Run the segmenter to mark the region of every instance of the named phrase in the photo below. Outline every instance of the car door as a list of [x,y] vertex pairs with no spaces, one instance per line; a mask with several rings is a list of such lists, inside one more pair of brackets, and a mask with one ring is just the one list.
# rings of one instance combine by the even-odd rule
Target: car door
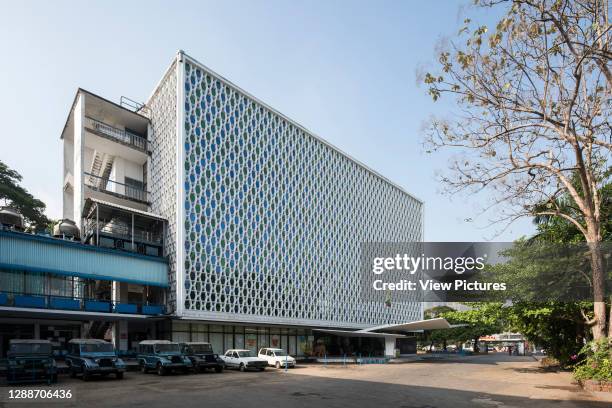
[[232,351],[227,351],[225,355],[225,361],[227,366],[230,367],[234,367],[235,365],[234,352]]
[[234,365],[235,367],[239,367],[241,363],[241,358],[238,352],[234,351],[233,353],[233,357]]
[[269,350],[267,349],[262,349],[260,354],[258,354],[258,357],[266,360],[267,362],[268,360]]

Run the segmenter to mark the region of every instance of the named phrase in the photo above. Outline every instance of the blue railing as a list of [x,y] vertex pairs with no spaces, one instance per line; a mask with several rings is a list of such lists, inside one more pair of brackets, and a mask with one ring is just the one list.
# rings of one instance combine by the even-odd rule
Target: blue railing
[[101,299],[82,298],[51,295],[45,295],[10,292],[0,292],[0,306],[10,306],[26,308],[54,309],[61,310],[79,311],[109,313],[128,314],[161,315],[165,313],[165,306],[151,303],[139,303],[135,302],[125,303]]

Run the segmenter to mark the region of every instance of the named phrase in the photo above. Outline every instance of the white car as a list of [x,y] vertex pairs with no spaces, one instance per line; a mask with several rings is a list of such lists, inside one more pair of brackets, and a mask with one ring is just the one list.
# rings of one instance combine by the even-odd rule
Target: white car
[[260,371],[264,371],[268,364],[267,360],[256,357],[250,350],[240,349],[229,349],[221,358],[224,360],[226,368],[236,368],[242,371],[250,369],[255,369]]
[[276,367],[278,369],[286,366],[289,368],[295,367],[296,363],[295,359],[287,354],[284,350],[276,348],[263,348],[259,350],[258,357],[267,361],[268,365]]

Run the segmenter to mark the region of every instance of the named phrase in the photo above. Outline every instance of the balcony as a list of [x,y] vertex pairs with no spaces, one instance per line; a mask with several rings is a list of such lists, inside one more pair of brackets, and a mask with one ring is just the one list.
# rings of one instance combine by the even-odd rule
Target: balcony
[[84,125],[86,129],[100,136],[113,140],[147,153],[147,139],[144,137],[128,130],[120,129],[87,116],[84,118]]
[[92,245],[151,256],[163,256],[165,220],[157,215],[120,206],[91,198],[87,198],[84,208],[83,233],[84,241]]
[[106,178],[95,175],[91,173],[85,172],[84,175],[84,184],[88,187],[93,190],[114,196],[118,198],[129,200],[144,204],[148,204],[148,192],[141,188],[122,183]]
[[112,313],[123,314],[137,314],[150,316],[161,315],[165,313],[165,309],[164,305],[146,302],[120,302],[103,299],[43,294],[38,294],[4,291],[0,293],[0,307],[10,307],[60,310],[76,312]]

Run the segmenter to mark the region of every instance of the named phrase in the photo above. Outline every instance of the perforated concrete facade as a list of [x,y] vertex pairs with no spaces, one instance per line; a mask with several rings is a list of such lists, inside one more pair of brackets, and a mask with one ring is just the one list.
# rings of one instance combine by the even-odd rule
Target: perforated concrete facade
[[[179,240],[176,275],[183,285],[176,285],[177,310],[182,316],[197,319],[355,328],[421,319],[420,303],[395,301],[391,308],[359,296],[360,246],[362,242],[395,242],[418,241],[422,239],[422,203],[388,181],[345,155],[188,57],[180,55],[177,73],[165,76],[156,93],[157,103],[149,103],[154,130],[164,135],[155,135],[164,153],[154,153],[161,171],[153,210],[176,220],[177,229],[169,234]],[[175,82],[179,104],[175,118],[182,122],[175,133],[177,153],[170,148],[171,117],[156,110],[172,110],[170,91]],[[180,164],[174,177],[165,172],[175,156]],[[179,182],[178,196],[165,184]],[[172,214],[174,201],[182,205]]]
[[150,193],[151,211],[164,217],[168,220],[165,239],[165,252],[169,260],[169,283],[168,300],[169,310],[175,310],[177,287],[176,279],[177,265],[177,247],[176,242],[178,217],[177,208],[177,68],[176,61],[171,66],[157,89],[147,103],[147,108],[141,112],[150,118],[149,146],[151,153],[148,167],[149,177],[149,184],[148,189]]

